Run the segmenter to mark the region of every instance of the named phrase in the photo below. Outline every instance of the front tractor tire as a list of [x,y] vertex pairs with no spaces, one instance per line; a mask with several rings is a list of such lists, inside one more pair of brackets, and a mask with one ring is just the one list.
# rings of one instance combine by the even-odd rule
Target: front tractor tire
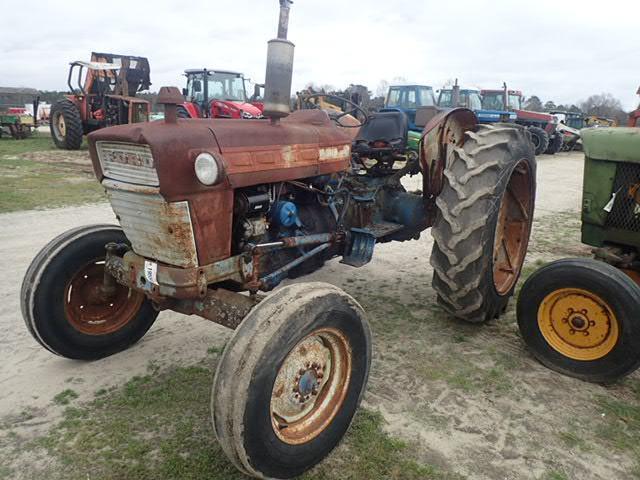
[[298,476],[325,458],[339,442],[349,427],[366,387],[371,359],[371,333],[362,308],[348,295],[336,287],[325,283],[302,283],[283,287],[270,295],[255,307],[242,322],[227,345],[217,368],[212,391],[212,418],[216,437],[230,461],[245,474],[262,479],[288,479]]
[[541,128],[533,126],[529,126],[528,130],[531,136],[531,142],[534,148],[534,152],[536,156],[540,155],[546,152],[549,147],[550,140],[549,136],[545,130]]
[[21,291],[21,309],[27,328],[36,341],[53,353],[70,359],[93,360],[105,357],[126,349],[140,339],[154,323],[158,313],[144,295],[117,284],[115,290],[107,296],[102,289],[104,274],[105,246],[108,242],[128,243],[123,231],[115,225],[91,225],[70,230],[55,238],[42,249],[31,263],[24,278]]
[[452,148],[444,173],[443,189],[436,200],[437,214],[432,233],[434,244],[431,256],[431,263],[434,269],[433,286],[437,293],[439,303],[454,316],[469,322],[482,322],[497,317],[505,310],[521,272],[529,241],[534,208],[536,184],[536,168],[535,157],[527,131],[522,127],[505,124],[479,125],[477,131],[466,131],[464,146]]
[[61,149],[72,150],[78,150],[81,146],[83,138],[83,125],[79,110],[74,103],[67,99],[64,99],[57,102],[52,106],[50,116],[50,130],[52,138],[56,146]]
[[623,272],[608,264],[590,259],[564,259],[546,265],[532,275],[522,287],[517,306],[517,315],[520,332],[528,348],[542,364],[555,371],[590,382],[609,383],[631,373],[640,366],[640,323],[637,316],[640,311],[640,287]]

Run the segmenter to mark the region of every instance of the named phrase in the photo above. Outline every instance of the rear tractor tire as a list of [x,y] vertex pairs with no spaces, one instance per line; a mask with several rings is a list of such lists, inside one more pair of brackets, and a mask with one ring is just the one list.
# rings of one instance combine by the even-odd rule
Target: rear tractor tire
[[27,328],[36,341],[53,353],[70,359],[93,360],[105,357],[126,349],[140,339],[154,323],[158,313],[144,295],[117,284],[114,293],[105,296],[102,289],[104,274],[105,245],[110,242],[129,243],[120,227],[109,225],[91,225],[67,231],[50,242],[39,252],[27,270],[21,289],[21,309]]
[[546,152],[549,146],[550,139],[548,134],[544,129],[537,127],[532,126],[527,128],[531,136],[531,142],[534,148],[534,152],[536,156],[540,155]]
[[517,307],[518,324],[523,338],[532,353],[542,364],[555,371],[590,382],[609,383],[631,373],[640,366],[640,287],[623,272],[605,263],[589,259],[564,259],[546,265],[531,276],[522,287]]
[[439,303],[454,316],[469,322],[482,322],[498,317],[505,309],[517,283],[528,247],[534,208],[536,184],[536,163],[531,143],[526,129],[508,124],[479,125],[477,131],[466,132],[464,146],[453,147],[445,168],[443,188],[436,200],[437,215],[432,231],[434,243],[430,261],[434,269],[433,286],[437,293]]
[[366,387],[371,359],[371,333],[362,308],[348,295],[336,287],[323,283],[302,283],[283,287],[266,298],[251,311],[237,329],[225,349],[217,368],[212,391],[212,419],[217,438],[228,458],[241,471],[255,478],[286,479],[298,476],[325,458],[341,440],[352,420]]
[[83,125],[79,110],[74,103],[67,99],[64,99],[57,102],[52,106],[50,116],[50,129],[52,138],[55,144],[59,148],[69,150],[78,150],[81,146],[83,138]]
[[188,111],[182,106],[178,106],[176,112],[177,118],[192,118]]
[[547,154],[553,155],[561,151],[563,148],[564,141],[563,136],[560,132],[556,132],[549,140],[549,144],[545,152]]

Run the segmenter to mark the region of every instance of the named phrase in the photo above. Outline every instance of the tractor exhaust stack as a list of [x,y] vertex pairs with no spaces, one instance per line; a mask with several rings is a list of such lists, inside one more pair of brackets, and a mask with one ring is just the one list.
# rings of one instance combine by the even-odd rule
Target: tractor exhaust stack
[[278,38],[268,41],[267,64],[265,78],[265,92],[264,115],[275,121],[290,114],[290,104],[294,50],[294,44],[287,39],[288,23],[290,6],[293,2],[289,0],[280,0],[280,14],[278,28]]

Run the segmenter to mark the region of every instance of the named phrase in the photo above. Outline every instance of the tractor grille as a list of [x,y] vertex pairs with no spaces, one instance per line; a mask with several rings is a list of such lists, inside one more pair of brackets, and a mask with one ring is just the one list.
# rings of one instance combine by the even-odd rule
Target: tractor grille
[[104,185],[113,210],[130,242],[135,253],[146,258],[181,267],[197,267],[197,257],[195,241],[188,203],[184,202],[167,203],[159,194],[146,193],[110,187],[109,182],[105,180]]
[[151,149],[148,145],[128,144],[129,143],[97,141],[96,145],[97,153],[103,173],[106,177],[115,180],[142,185],[153,186],[158,186],[159,184],[157,173],[154,167]]
[[613,192],[617,192],[613,207],[607,218],[607,227],[628,231],[636,232],[640,232],[640,204],[635,201],[632,195],[635,193],[638,199],[640,195],[640,191],[636,190],[640,184],[640,164],[628,163],[619,163],[617,168]]

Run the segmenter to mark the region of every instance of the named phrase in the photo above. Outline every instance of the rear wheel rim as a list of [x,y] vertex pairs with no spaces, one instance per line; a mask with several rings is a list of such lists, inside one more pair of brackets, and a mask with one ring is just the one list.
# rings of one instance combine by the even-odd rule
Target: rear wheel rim
[[493,260],[493,273],[494,285],[499,295],[506,295],[513,287],[519,276],[526,254],[531,225],[531,207],[533,200],[532,179],[530,166],[526,160],[521,160],[514,169],[500,204],[500,208],[494,237]]
[[279,370],[272,391],[270,406],[272,426],[277,437],[286,444],[297,445],[312,441],[329,426],[342,407],[350,384],[352,360],[352,350],[349,342],[342,332],[333,328],[323,328],[313,332],[298,343],[287,356]]
[[547,342],[553,349],[568,358],[581,361],[593,361],[603,358],[613,350],[618,341],[620,334],[620,327],[616,316],[609,304],[600,297],[592,292],[580,289],[570,288],[563,288],[552,292],[546,296],[538,310],[538,323],[540,331]]
[[58,113],[54,119],[53,123],[54,127],[54,132],[58,140],[64,140],[66,133],[66,124],[64,119],[64,115],[62,113]]
[[145,296],[117,283],[113,295],[105,296],[102,290],[104,279],[104,261],[99,260],[88,263],[77,272],[66,285],[64,295],[64,305],[66,318],[73,328],[84,334],[91,335],[105,335],[119,330],[133,320],[141,307]]

